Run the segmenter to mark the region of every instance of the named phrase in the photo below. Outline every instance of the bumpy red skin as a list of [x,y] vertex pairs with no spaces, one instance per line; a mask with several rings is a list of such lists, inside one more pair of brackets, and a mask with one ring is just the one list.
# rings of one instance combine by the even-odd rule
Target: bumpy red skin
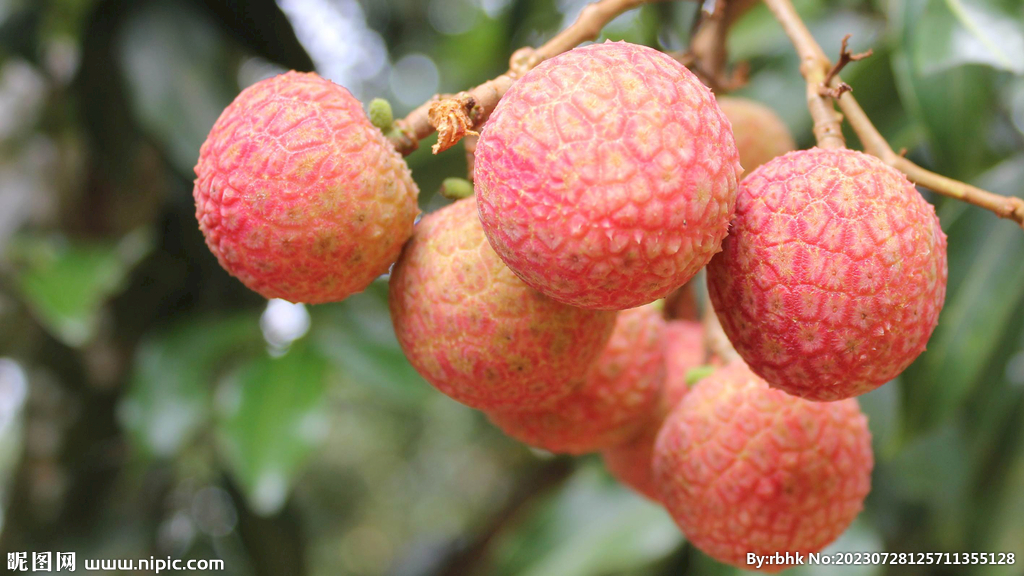
[[620,310],[639,306],[663,297],[686,282],[718,252],[733,211],[740,168],[730,126],[708,89],[677,61],[653,49],[621,42],[589,45],[547,60],[518,80],[503,97],[484,128],[476,149],[475,176],[481,218],[489,241],[508,266],[527,283],[559,301],[586,308]]
[[934,210],[903,175],[870,156],[850,150],[814,149],[786,154],[753,171],[741,184],[735,221],[721,253],[708,266],[708,284],[711,299],[724,330],[740,356],[774,387],[808,399],[827,402],[866,393],[897,376],[922,352],[938,320],[944,299],[947,279],[946,242]]
[[639,434],[627,442],[604,451],[602,456],[608,470],[616,479],[652,500],[658,500],[658,495],[652,467],[655,440],[666,416],[683,398],[689,389],[686,379],[688,371],[705,363],[705,353],[703,327],[699,322],[685,321],[669,321],[665,329],[665,350],[666,372],[665,382],[659,401],[659,408],[646,423]]
[[347,90],[314,74],[291,72],[260,82],[244,90],[220,116],[201,149],[194,191],[197,219],[209,247],[224,268],[251,289],[268,298],[280,298],[294,302],[317,303],[337,301],[362,290],[391,266],[410,234],[417,214],[417,188],[405,163],[378,129],[371,125],[358,102]]
[[796,149],[796,144],[792,135],[787,126],[774,110],[758,102],[749,99],[736,97],[718,97],[717,102],[731,124],[742,166],[747,174],[774,158]]
[[659,306],[649,305],[639,308],[620,312],[610,340],[599,358],[586,375],[586,379],[568,395],[548,409],[494,411],[489,414],[493,422],[509,435],[525,443],[557,453],[580,454],[598,451],[622,443],[637,433],[654,416],[665,377],[664,333],[665,323]]
[[534,408],[548,405],[569,394],[574,384],[601,353],[615,325],[615,313],[578,309],[561,304],[528,287],[504,265],[488,244],[477,217],[475,199],[471,196],[423,217],[393,271],[390,281],[389,304],[397,339],[410,362],[425,379],[449,397],[482,411],[511,407]]
[[[660,499],[691,543],[714,559],[747,569],[746,553],[762,555],[791,552],[817,552],[840,536],[857,516],[870,489],[870,477],[873,464],[870,431],[855,399],[827,403],[811,402],[771,388],[739,361],[712,374],[696,385],[669,416],[655,444],[654,471]],[[761,569],[772,573],[784,569],[784,565],[768,565]]]

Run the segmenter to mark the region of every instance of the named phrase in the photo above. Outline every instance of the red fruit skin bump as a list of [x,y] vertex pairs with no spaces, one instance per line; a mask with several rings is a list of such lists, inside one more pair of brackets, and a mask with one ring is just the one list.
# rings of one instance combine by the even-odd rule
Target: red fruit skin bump
[[530,445],[557,453],[580,454],[593,452],[622,443],[637,433],[654,416],[665,377],[664,335],[665,323],[659,306],[649,305],[618,313],[615,329],[605,349],[580,383],[565,397],[547,409],[539,410],[514,409],[490,412],[490,419],[510,436]]
[[796,149],[796,143],[787,125],[771,108],[753,100],[737,97],[718,97],[717,102],[731,124],[742,167],[747,174],[774,158]]
[[698,321],[668,321],[664,331],[666,368],[665,383],[660,394],[658,408],[636,436],[625,443],[606,450],[602,454],[606,468],[619,481],[652,500],[658,500],[656,484],[653,475],[653,457],[655,440],[666,416],[682,399],[688,391],[687,372],[705,363],[705,351],[703,327]]
[[544,62],[518,80],[503,97],[483,129],[476,149],[475,178],[481,218],[490,243],[508,266],[528,284],[559,301],[585,308],[618,310],[636,307],[663,297],[686,282],[718,252],[733,211],[740,168],[731,129],[710,91],[676,60],[653,49],[622,42],[577,48]]
[[260,82],[244,90],[217,120],[200,151],[194,191],[197,219],[208,246],[226,270],[262,296],[312,304],[341,300],[362,290],[391,266],[411,233],[417,210],[417,188],[405,163],[380,131],[371,125],[358,101],[345,89],[314,74],[290,72]]
[[428,382],[453,399],[483,411],[509,407],[536,408],[549,405],[570,393],[573,386],[602,352],[615,326],[615,313],[578,309],[558,303],[527,286],[504,265],[488,244],[478,219],[475,198],[466,198],[423,217],[393,270],[390,281],[389,303],[396,336],[410,363]]
[[[667,418],[655,445],[654,472],[661,501],[693,545],[719,561],[747,569],[747,552],[761,555],[817,552],[839,537],[859,514],[869,490],[873,458],[868,424],[855,399],[827,403],[811,402],[771,388],[739,361],[701,380]],[[766,565],[761,569],[772,573],[784,569],[783,565]]]
[[831,401],[863,394],[895,378],[922,352],[938,320],[944,299],[947,279],[946,240],[934,210],[903,175],[874,158],[856,151],[815,149],[789,153],[762,166],[743,180],[731,233],[707,269],[710,297],[727,337],[751,369],[780,390],[812,400]]

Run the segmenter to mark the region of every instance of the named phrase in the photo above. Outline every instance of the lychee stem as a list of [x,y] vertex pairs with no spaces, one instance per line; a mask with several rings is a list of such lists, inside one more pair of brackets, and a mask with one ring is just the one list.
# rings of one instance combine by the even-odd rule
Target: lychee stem
[[747,82],[747,67],[745,63],[737,64],[730,74],[727,70],[728,59],[727,44],[728,30],[740,17],[757,4],[760,0],[719,0],[714,7],[714,12],[710,13],[704,7],[699,21],[699,25],[691,36],[689,48],[685,53],[672,55],[695,73],[716,93],[727,92],[740,88]]
[[1024,228],[1024,199],[996,194],[935,173],[919,166],[894,151],[870,120],[851,93],[839,89],[842,82],[837,73],[829,74],[831,63],[802,20],[790,0],[764,0],[784,29],[802,60],[801,70],[807,83],[809,109],[815,121],[815,134],[820,147],[836,147],[836,136],[841,139],[841,117],[832,107],[831,98],[821,94],[833,93],[848,122],[865,147],[865,151],[905,174],[911,181],[939,193],[989,210],[1001,217],[1012,220]]
[[[473,122],[473,126],[465,127],[470,130],[483,124],[500,99],[518,77],[541,62],[571,49],[585,41],[596,39],[607,24],[622,13],[645,4],[660,2],[666,0],[597,0],[584,8],[575,22],[537,49],[525,48],[516,52],[511,59],[509,71],[476,87],[444,99],[434,98],[415,109],[406,117],[396,122],[397,132],[389,137],[397,150],[406,155],[417,149],[419,141],[437,130],[437,126],[432,122],[431,109],[437,109],[446,99],[458,102],[456,106],[447,103],[446,108],[462,109]],[[456,133],[439,146],[438,151],[442,151],[458,142],[464,134]],[[434,118],[442,117],[435,112]]]
[[764,0],[782,26],[794,45],[801,59],[800,71],[806,81],[807,87],[806,94],[808,109],[814,121],[813,130],[818,146],[822,148],[845,148],[845,143],[841,127],[842,117],[835,109],[831,99],[821,95],[819,88],[823,83],[831,67],[828,57],[817,43],[789,0],[774,1]]

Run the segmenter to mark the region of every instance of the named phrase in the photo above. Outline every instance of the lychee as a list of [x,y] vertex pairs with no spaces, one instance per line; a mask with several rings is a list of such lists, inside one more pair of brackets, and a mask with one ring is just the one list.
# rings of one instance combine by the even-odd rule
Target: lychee
[[[655,447],[654,472],[660,499],[692,544],[716,560],[748,569],[746,553],[762,555],[817,552],[837,538],[857,516],[869,491],[873,458],[868,424],[855,399],[827,403],[811,402],[771,388],[739,361],[702,379],[672,412],[659,433]],[[785,565],[768,565],[761,569],[772,572],[784,569]]]
[[493,422],[509,435],[525,443],[557,453],[581,454],[596,451],[622,443],[637,433],[654,415],[665,376],[664,333],[665,323],[659,306],[653,304],[619,313],[612,336],[604,350],[585,376],[569,394],[548,408],[537,410],[510,409],[488,413]]
[[796,149],[796,144],[790,130],[781,118],[770,108],[756,101],[739,97],[718,97],[717,101],[723,112],[730,121],[739,154],[740,162],[744,170],[748,174],[758,167],[772,159],[785,153]]
[[251,289],[268,298],[281,298],[294,302],[317,303],[337,301],[362,290],[391,266],[410,234],[417,213],[417,188],[405,163],[381,132],[370,123],[357,100],[345,89],[313,74],[291,72],[258,82],[246,89],[222,113],[201,148],[194,191],[197,219],[208,246],[224,268]]
[[602,351],[615,325],[615,313],[580,309],[560,304],[527,286],[504,265],[487,242],[478,218],[475,197],[468,197],[426,216],[415,226],[415,232],[395,266],[390,281],[389,305],[397,338],[410,363],[432,385],[455,400],[482,410],[515,407],[524,409],[545,406],[567,395]]
[[740,166],[730,126],[709,90],[687,69],[667,55],[647,47],[609,42],[574,49],[544,62],[518,80],[504,96],[483,129],[476,150],[475,174],[481,220],[490,243],[508,266],[528,284],[559,301],[586,308],[619,310],[639,306],[663,297],[689,280],[719,249],[733,211]]
[[602,456],[606,467],[616,479],[653,500],[658,498],[653,475],[653,454],[656,437],[666,416],[682,399],[689,389],[687,377],[690,370],[704,364],[705,358],[703,328],[700,323],[689,321],[671,321],[666,324],[664,335],[666,369],[665,382],[660,395],[658,407],[635,437],[625,443],[603,451]]
[[922,352],[938,320],[943,303],[947,279],[946,241],[933,208],[902,174],[870,156],[847,149],[814,149],[789,153],[767,163],[742,181],[732,231],[707,269],[710,297],[726,335],[751,369],[775,387],[807,399],[825,401],[847,398],[870,391],[897,376]]

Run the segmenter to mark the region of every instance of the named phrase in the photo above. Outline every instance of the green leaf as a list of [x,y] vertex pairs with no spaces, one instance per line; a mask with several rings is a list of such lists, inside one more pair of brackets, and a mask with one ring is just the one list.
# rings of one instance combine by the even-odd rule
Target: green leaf
[[208,421],[212,411],[212,390],[219,376],[236,364],[240,357],[261,353],[264,345],[257,318],[252,314],[225,319],[189,320],[141,344],[136,353],[130,387],[119,411],[120,421],[131,433],[137,446],[145,453],[158,457],[169,457],[178,453]]
[[1019,74],[1024,73],[1024,60],[1020,59],[1024,51],[1024,27],[1019,19],[1003,10],[999,3],[988,0],[929,0],[920,21],[915,23],[911,50],[914,54],[915,67],[926,75],[938,72],[967,63],[982,64]]
[[[984,384],[980,377],[1005,335],[1014,310],[1024,301],[1024,258],[1006,258],[1011,254],[1024,254],[1024,236],[1019,228],[1007,221],[995,221],[994,215],[975,209],[965,214],[949,232],[949,266],[953,273],[945,306],[927,350],[909,372],[904,400],[910,431],[919,431],[946,420],[973,390]],[[1011,193],[1024,178],[1024,155],[1003,163],[979,181],[983,187],[1002,193]]]
[[578,471],[562,489],[539,504],[539,508],[514,531],[497,544],[495,574],[531,576],[596,576],[644,567],[663,559],[676,549],[683,540],[682,534],[662,508],[614,483],[608,482],[598,466],[588,466]]
[[698,549],[692,546],[687,546],[687,569],[685,573],[686,576],[734,576],[742,574],[757,574],[757,572],[750,570],[742,570],[736,567],[722,563],[708,556]]
[[269,515],[279,510],[284,504],[295,475],[328,432],[323,403],[328,374],[328,363],[317,351],[301,340],[279,359],[265,356],[247,364],[218,391],[218,406],[222,417],[218,423],[218,434],[231,472],[242,488],[251,506],[257,513]]
[[[1008,552],[1014,552],[1019,560],[1024,554],[1024,522],[1020,522],[1024,515],[1024,491],[1020,490],[1024,483],[1024,451],[1017,455],[1014,465],[1010,471],[1003,493],[1003,498],[1000,506],[996,507],[994,517],[985,519],[992,527],[990,531],[991,539],[986,539],[985,544],[993,550]],[[1019,567],[1015,572],[1013,566],[1003,566],[992,573],[1000,576],[1004,575],[1019,574]],[[1024,438],[1024,426],[1020,435]]]
[[[925,435],[917,437],[905,446],[898,457],[887,463],[877,462],[869,503],[874,502],[873,512],[882,515],[908,514],[908,510],[918,509],[915,518],[924,511],[923,521],[928,528],[928,539],[941,549],[954,549],[957,542],[962,542],[967,529],[966,521],[975,504],[971,490],[971,455],[965,432],[958,423],[949,421]],[[897,516],[877,525],[890,527]]]
[[970,179],[993,163],[993,153],[986,147],[998,107],[996,87],[997,74],[991,67],[978,65],[963,65],[929,72],[921,68],[928,57],[915,58],[913,49],[920,35],[931,32],[919,25],[931,0],[912,0],[905,3],[892,3],[890,14],[893,26],[899,33],[894,46],[892,60],[900,98],[904,106],[924,129],[933,166],[941,173],[958,179]]
[[[858,519],[836,540],[821,551],[822,556],[827,556],[842,552],[873,552],[885,550],[883,539],[868,523]],[[795,567],[786,571],[786,575],[797,576],[832,576],[838,572],[845,576],[873,576],[883,574],[886,568],[881,565],[863,564],[839,567],[832,565],[806,565]]]
[[311,338],[324,355],[339,368],[346,383],[362,387],[377,395],[386,394],[400,402],[417,402],[432,393],[429,386],[410,365],[400,347],[394,334],[387,302],[387,283],[378,279],[365,292],[353,296],[340,303],[314,307],[309,311],[313,317],[313,330]]
[[902,428],[901,415],[901,398],[900,391],[903,384],[899,376],[898,378],[872,391],[857,398],[862,410],[868,418],[876,460],[890,460],[896,456],[900,445]]
[[10,257],[16,268],[16,285],[36,318],[52,335],[70,346],[79,347],[90,341],[97,329],[102,308],[108,299],[120,292],[131,269],[152,250],[152,239],[148,231],[140,230],[126,235],[120,242],[78,241],[57,237],[21,237],[11,242]]

